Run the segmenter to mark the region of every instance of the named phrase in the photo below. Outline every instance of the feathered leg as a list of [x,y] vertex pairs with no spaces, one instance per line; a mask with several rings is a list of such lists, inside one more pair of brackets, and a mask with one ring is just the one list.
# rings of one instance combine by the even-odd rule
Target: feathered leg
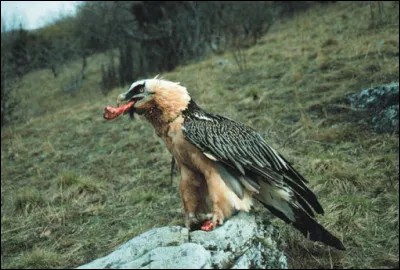
[[200,196],[199,190],[201,186],[203,180],[200,176],[189,169],[186,166],[182,165],[180,167],[180,173],[181,177],[180,184],[180,190],[184,206],[185,212],[185,220],[186,220],[185,224],[188,229],[192,229],[200,223],[196,216],[198,209],[202,204],[202,199]]
[[218,226],[216,225],[222,225],[224,221],[225,216],[230,217],[232,208],[232,205],[228,201],[226,197],[225,198],[227,188],[217,171],[213,171],[205,175],[205,177],[207,182],[208,190],[212,206],[212,217],[211,222],[206,222],[202,227],[202,229],[208,231],[212,230]]

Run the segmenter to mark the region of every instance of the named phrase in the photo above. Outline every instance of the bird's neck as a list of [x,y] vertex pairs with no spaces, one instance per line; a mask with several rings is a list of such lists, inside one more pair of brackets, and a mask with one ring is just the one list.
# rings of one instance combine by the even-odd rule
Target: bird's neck
[[158,105],[155,106],[150,110],[144,113],[144,117],[152,124],[158,136],[161,136],[167,132],[169,127],[170,123],[174,122],[177,118],[181,116],[186,117],[190,117],[191,114],[198,112],[202,112],[202,110],[191,98],[184,106],[178,106],[174,108],[167,109]]
[[155,106],[155,107],[148,111],[143,114],[144,117],[151,123],[157,134],[157,135],[161,137],[167,133],[169,128],[169,125],[173,122],[179,117],[182,116],[182,113],[184,110],[177,111],[173,110],[166,111],[161,109],[157,106]]

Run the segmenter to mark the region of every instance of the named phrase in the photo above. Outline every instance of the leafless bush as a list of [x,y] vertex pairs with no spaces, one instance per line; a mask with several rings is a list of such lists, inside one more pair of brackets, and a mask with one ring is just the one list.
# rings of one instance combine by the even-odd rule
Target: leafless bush
[[[19,71],[18,67],[13,64],[12,59],[13,55],[13,51],[7,49],[18,39],[19,35],[19,31],[10,31],[13,27],[7,23],[3,17],[1,19],[1,36],[2,34],[1,43],[1,127],[2,127],[12,122],[14,113],[19,103],[16,93],[19,87],[20,81],[20,77],[17,71]],[[17,23],[14,19],[11,23]]]
[[241,71],[247,70],[247,57],[243,50],[243,49],[253,45],[269,30],[280,13],[280,7],[267,2],[234,2],[236,3],[224,4],[219,7],[220,10],[217,22],[217,29],[216,36],[220,39],[224,40],[226,48],[232,51],[235,62]]
[[12,72],[7,65],[6,61],[2,55],[1,60],[1,126],[9,124],[13,119],[13,115],[19,103],[19,102],[16,96],[16,92],[19,87],[19,78],[10,73]]
[[[369,1],[370,10],[371,20],[371,27],[375,27],[380,24],[384,23],[384,19],[385,17],[383,3],[382,1]],[[376,21],[375,17],[375,13],[374,9],[377,9],[378,17],[378,21]],[[377,6],[377,8],[374,8],[374,6]]]
[[64,86],[61,90],[62,90],[62,92],[68,93],[73,95],[81,89],[83,85],[83,82],[85,78],[85,71],[87,66],[87,62],[86,57],[83,57],[82,67],[80,72],[76,75],[73,75],[71,79],[68,84]]

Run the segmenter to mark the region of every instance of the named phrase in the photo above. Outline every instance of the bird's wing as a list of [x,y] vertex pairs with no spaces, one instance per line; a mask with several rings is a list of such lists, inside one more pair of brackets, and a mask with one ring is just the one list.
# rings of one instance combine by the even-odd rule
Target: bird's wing
[[303,206],[312,217],[314,215],[305,202],[312,206],[317,213],[323,214],[323,210],[316,197],[306,186],[307,181],[277,152],[267,144],[260,134],[243,124],[219,115],[194,113],[191,117],[186,117],[183,128],[183,133],[186,139],[199,148],[209,158],[213,158],[238,171],[244,178],[248,184],[256,189],[260,189],[260,179],[269,185],[279,188],[290,188],[294,193],[294,195],[302,199]]
[[[257,193],[256,198],[262,203],[274,214],[288,223],[292,224],[305,235],[309,234],[312,240],[321,241],[337,247],[340,249],[344,248],[340,241],[329,233],[313,219],[314,215],[313,210],[323,215],[323,210],[313,192],[305,185],[307,181],[278,153],[266,143],[259,133],[243,124],[221,116],[204,112],[196,104],[195,110],[190,110],[185,113],[185,120],[182,128],[185,138],[197,147],[209,158],[223,165],[219,170],[222,178],[224,174],[238,180],[244,187]],[[236,189],[230,185],[237,195],[241,188]]]

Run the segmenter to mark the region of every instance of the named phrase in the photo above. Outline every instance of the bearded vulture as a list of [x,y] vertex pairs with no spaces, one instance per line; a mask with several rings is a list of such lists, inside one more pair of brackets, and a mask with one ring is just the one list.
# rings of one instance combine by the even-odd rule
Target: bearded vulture
[[322,242],[341,250],[346,250],[341,241],[330,233],[314,219],[314,211],[319,214],[325,213],[314,193],[306,186],[307,181],[284,157],[266,143],[262,136],[251,128],[241,123],[220,115],[209,113],[200,108],[190,96],[186,88],[177,83],[157,78],[142,80],[133,83],[127,92],[118,95],[117,107],[106,106],[103,118],[112,119],[123,113],[143,115],[153,126],[158,136],[161,137],[176,163],[180,173],[180,190],[185,212],[185,224],[190,230],[205,220],[201,229],[208,231],[220,225],[236,211],[249,211],[253,203],[253,198],[260,202],[275,215],[296,228],[312,240]]

